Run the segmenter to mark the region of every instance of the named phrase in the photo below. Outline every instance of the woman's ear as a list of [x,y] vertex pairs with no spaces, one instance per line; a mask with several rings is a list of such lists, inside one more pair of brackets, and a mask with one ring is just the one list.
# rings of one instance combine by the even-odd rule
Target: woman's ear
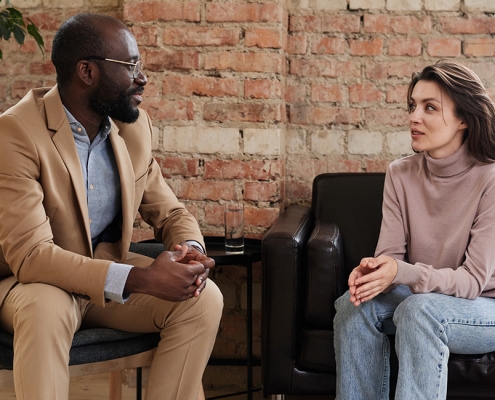
[[80,60],[76,65],[76,75],[79,79],[81,81],[86,85],[91,86],[95,80],[98,75],[98,68],[96,63],[91,62],[88,60]]

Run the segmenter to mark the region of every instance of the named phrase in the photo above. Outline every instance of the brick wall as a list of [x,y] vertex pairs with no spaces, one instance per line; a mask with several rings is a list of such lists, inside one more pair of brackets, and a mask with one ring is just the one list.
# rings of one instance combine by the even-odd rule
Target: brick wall
[[[411,72],[444,57],[457,59],[474,69],[493,93],[495,41],[492,36],[495,31],[495,2],[488,0],[264,0],[241,1],[171,0],[160,1],[110,0],[13,0],[40,28],[48,46],[44,58],[31,39],[20,49],[16,44],[3,42],[4,61],[0,63],[0,112],[17,102],[31,87],[54,84],[54,70],[49,60],[51,40],[59,24],[75,12],[93,11],[111,14],[125,21],[137,37],[149,78],[143,106],[151,115],[155,128],[155,155],[169,184],[200,222],[205,234],[222,235],[223,203],[234,198],[246,203],[246,236],[260,238],[286,205],[296,203],[309,204],[312,180],[318,173],[344,171],[383,171],[391,159],[410,153],[404,99]],[[136,222],[135,240],[150,238],[151,232],[139,218]]]
[[[287,204],[309,204],[313,177],[319,173],[349,171],[365,172],[383,171],[392,159],[411,153],[405,106],[406,89],[412,72],[445,57],[459,60],[474,70],[495,95],[495,78],[495,2],[491,0],[177,0],[154,1],[120,0],[11,0],[39,26],[47,44],[47,54],[41,55],[33,41],[20,48],[16,44],[1,42],[4,58],[0,65],[0,112],[16,103],[31,87],[54,84],[54,71],[49,59],[52,38],[60,23],[76,12],[87,11],[108,13],[125,21],[137,36],[149,81],[142,106],[151,114],[155,130],[154,152],[165,177],[177,195],[198,219],[205,234],[222,235],[223,204],[232,198],[245,201],[247,236],[260,238]],[[242,301],[245,285],[243,273],[234,267],[221,267],[213,273],[225,296],[226,310],[214,355],[241,357],[245,351],[243,319],[246,305]],[[255,271],[255,354],[260,355],[260,268],[257,264]],[[134,240],[149,238],[152,232],[137,218]],[[243,375],[243,370],[228,369],[223,376],[226,382],[233,379],[231,374]]]

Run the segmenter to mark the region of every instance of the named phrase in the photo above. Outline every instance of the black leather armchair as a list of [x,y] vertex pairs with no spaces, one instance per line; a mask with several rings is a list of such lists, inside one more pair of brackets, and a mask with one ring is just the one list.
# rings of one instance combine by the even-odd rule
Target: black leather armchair
[[[314,181],[311,207],[291,206],[283,213],[262,240],[263,286],[262,343],[262,375],[263,391],[265,395],[322,395],[335,395],[335,363],[333,345],[333,318],[335,314],[334,301],[347,290],[347,276],[363,256],[373,255],[378,238],[381,221],[382,194],[385,174],[381,173],[330,173],[317,176]],[[449,361],[448,399],[495,399],[495,353],[477,355],[463,355],[451,354]],[[391,388],[395,387],[397,360],[392,359]]]

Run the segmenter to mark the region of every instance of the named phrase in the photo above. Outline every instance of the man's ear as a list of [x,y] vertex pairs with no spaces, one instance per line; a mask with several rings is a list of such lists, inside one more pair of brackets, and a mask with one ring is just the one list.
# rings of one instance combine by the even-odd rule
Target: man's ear
[[96,63],[91,62],[88,60],[80,60],[76,65],[76,75],[80,81],[84,82],[86,85],[91,86],[95,80],[98,75],[98,68]]

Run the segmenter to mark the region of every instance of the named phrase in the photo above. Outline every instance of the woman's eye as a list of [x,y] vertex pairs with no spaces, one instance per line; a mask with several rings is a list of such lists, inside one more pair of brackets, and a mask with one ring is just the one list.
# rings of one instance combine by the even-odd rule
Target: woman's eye
[[433,106],[428,104],[425,108],[426,110],[430,111],[434,111],[436,108]]
[[411,103],[410,103],[408,107],[408,109],[409,113],[413,112],[415,110],[416,106],[415,104]]

